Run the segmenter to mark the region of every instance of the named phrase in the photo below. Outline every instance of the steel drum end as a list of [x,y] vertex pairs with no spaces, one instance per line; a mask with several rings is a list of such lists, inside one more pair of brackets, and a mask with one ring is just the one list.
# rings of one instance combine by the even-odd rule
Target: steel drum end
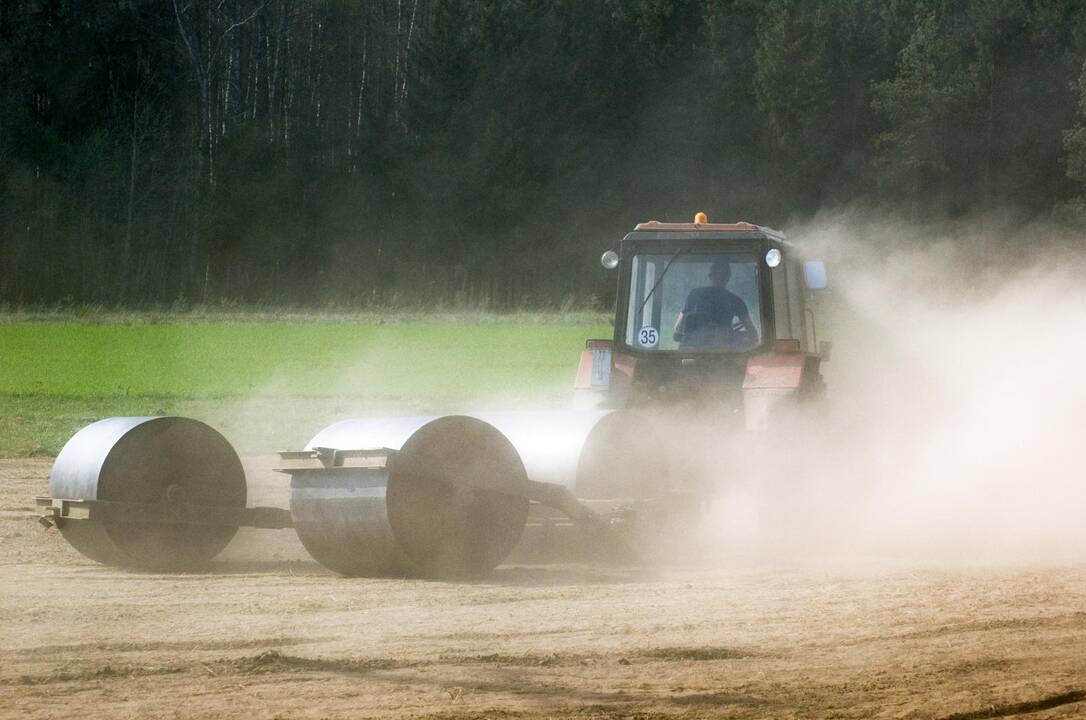
[[667,485],[666,481],[669,471],[668,456],[659,432],[646,418],[632,412],[616,411],[601,418],[585,439],[577,464],[576,490],[579,497],[591,499],[622,498],[641,500],[658,496]]
[[[55,499],[85,501],[90,513],[85,517],[56,517],[55,523],[68,542],[84,555],[103,564],[153,571],[173,571],[199,568],[224,549],[239,528],[233,520],[246,505],[246,481],[239,457],[222,435],[202,422],[183,417],[118,417],[99,421],[80,430],[66,444],[55,461],[50,480],[50,493]],[[207,522],[208,515],[224,518],[221,522]]]
[[489,423],[469,416],[443,416],[419,428],[405,443],[389,469],[387,496],[388,518],[398,544],[425,576],[443,579],[469,579],[486,575],[506,558],[520,539],[528,516],[528,478],[522,460],[511,442]]

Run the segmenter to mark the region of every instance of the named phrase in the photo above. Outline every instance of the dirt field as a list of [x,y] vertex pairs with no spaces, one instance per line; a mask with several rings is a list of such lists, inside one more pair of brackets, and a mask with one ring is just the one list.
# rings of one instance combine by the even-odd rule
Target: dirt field
[[[337,578],[309,560],[289,531],[243,532],[209,574],[171,575],[132,574],[94,565],[71,550],[55,530],[43,530],[32,517],[32,496],[46,493],[49,459],[0,461],[0,716],[13,718],[84,717],[194,718],[500,717],[985,718],[1024,715],[1032,719],[1086,717],[1086,565],[959,570],[869,561],[734,563],[727,567],[655,570],[569,566],[506,566],[485,582],[464,585],[412,580],[353,580]],[[259,478],[251,503],[285,502],[281,482],[268,473],[269,458],[255,458],[247,469]]]

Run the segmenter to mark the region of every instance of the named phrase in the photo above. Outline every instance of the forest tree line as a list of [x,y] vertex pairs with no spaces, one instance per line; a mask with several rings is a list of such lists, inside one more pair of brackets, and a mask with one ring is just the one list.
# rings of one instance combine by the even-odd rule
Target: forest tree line
[[98,303],[135,307],[153,304],[226,303],[536,307],[589,303],[610,291],[595,259],[639,220],[684,220],[703,209],[716,221],[743,219],[780,227],[825,209],[863,201],[915,217],[951,217],[997,209],[1026,219],[1074,209],[1086,179],[1086,3],[1069,0],[0,0],[0,303]]

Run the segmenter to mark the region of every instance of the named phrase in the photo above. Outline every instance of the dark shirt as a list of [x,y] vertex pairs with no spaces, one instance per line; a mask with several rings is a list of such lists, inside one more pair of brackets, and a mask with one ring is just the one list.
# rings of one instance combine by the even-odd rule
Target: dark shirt
[[683,345],[728,345],[738,341],[747,346],[757,345],[757,335],[750,318],[748,309],[743,300],[723,287],[708,286],[693,289],[690,293],[682,309],[683,319]]

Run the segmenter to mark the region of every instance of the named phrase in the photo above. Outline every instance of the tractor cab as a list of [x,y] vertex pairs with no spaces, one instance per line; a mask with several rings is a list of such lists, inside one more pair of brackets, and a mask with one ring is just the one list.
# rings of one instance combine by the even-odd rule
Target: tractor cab
[[743,222],[724,224],[710,223],[702,212],[690,223],[642,222],[601,258],[604,268],[617,272],[617,295],[613,339],[588,341],[577,382],[579,404],[612,407],[710,404],[717,408],[749,408],[751,398],[767,391],[806,397],[821,391],[819,365],[828,352],[828,343],[818,336],[816,291],[826,288],[826,271],[821,261],[809,259],[779,231]]

